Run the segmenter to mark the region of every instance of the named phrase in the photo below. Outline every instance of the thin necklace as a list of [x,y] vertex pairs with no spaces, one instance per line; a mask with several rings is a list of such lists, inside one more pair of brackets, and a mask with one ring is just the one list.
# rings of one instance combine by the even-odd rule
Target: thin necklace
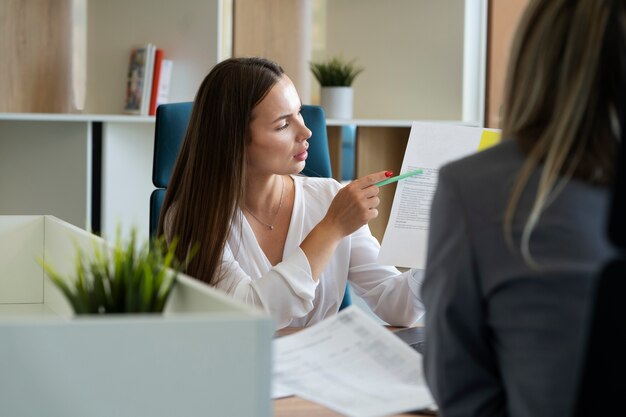
[[285,184],[283,176],[281,176],[282,184],[280,198],[278,207],[274,215],[274,218],[271,224],[265,222],[257,217],[248,207],[244,205],[244,207],[253,217],[255,219],[260,223],[265,226],[270,230],[274,230],[274,225],[276,221],[279,212],[282,206],[283,201],[284,187]]

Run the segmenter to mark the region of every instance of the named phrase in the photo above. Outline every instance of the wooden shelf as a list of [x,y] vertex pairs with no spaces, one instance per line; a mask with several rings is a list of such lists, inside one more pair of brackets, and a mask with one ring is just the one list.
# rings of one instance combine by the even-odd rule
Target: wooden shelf
[[74,114],[52,113],[0,113],[0,121],[24,121],[79,122],[106,122],[154,123],[156,117],[152,116],[143,116],[116,114]]
[[406,127],[410,128],[413,122],[444,123],[445,124],[455,124],[469,126],[483,126],[479,121],[449,120],[406,120],[384,119],[327,119],[326,122],[328,126],[338,126],[355,125],[358,127],[396,127],[401,128]]

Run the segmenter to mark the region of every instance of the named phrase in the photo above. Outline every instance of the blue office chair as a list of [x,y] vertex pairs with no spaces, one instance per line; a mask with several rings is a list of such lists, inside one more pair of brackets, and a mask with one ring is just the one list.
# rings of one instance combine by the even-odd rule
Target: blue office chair
[[162,105],[157,108],[156,117],[152,180],[154,185],[157,189],[152,192],[150,199],[150,240],[157,236],[156,235],[161,208],[163,203],[166,191],[187,127],[191,113],[193,104],[192,102],[186,102],[182,103],[175,103]]
[[318,106],[303,105],[301,111],[302,116],[305,123],[312,133],[309,143],[308,156],[305,167],[301,174],[311,177],[321,177],[328,178],[332,177],[328,144],[325,114],[323,108]]
[[[169,182],[182,141],[184,137],[191,113],[193,102],[177,103],[165,104],[158,107],[156,114],[155,137],[152,180],[157,189],[152,192],[150,199],[150,239],[155,238],[161,209],[163,203],[167,186]],[[312,136],[309,142],[308,157],[305,168],[302,172],[303,175],[314,177],[332,177],[324,109],[318,106],[303,105],[302,110],[302,115],[306,125],[312,132]],[[347,307],[351,304],[350,293],[347,286],[340,309]]]
[[341,154],[341,180],[352,180],[356,178],[355,165],[356,133],[357,126],[355,125],[346,125],[341,127],[341,145],[342,149]]

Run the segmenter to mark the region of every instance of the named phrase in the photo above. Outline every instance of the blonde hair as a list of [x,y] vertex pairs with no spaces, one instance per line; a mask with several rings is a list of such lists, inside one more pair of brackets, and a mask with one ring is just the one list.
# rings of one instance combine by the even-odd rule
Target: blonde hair
[[520,242],[520,250],[526,262],[532,267],[537,267],[530,253],[530,237],[543,211],[571,178],[576,178],[592,184],[609,184],[614,176],[614,164],[619,134],[615,128],[615,114],[620,100],[618,96],[626,91],[616,91],[614,83],[619,83],[625,72],[623,52],[626,47],[624,2],[620,0],[532,0],[522,18],[513,43],[506,82],[502,121],[503,136],[515,140],[526,157],[513,186],[504,217],[504,232],[509,244],[513,245],[513,224],[518,206],[532,174],[540,167],[539,181],[533,204],[524,225]]

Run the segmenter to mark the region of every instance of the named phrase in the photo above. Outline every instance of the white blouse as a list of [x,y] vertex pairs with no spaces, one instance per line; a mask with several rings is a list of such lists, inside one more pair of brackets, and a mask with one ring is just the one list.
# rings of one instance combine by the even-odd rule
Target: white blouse
[[381,319],[392,325],[407,326],[416,322],[424,312],[419,294],[421,283],[421,270],[411,270],[401,274],[395,267],[378,265],[376,261],[380,247],[378,242],[372,235],[367,225],[341,240],[330,261],[316,283],[313,279],[310,266],[307,258],[299,246],[309,233],[324,217],[331,202],[341,185],[333,179],[292,176],[295,184],[295,198],[291,221],[284,248],[282,261],[273,267],[259,245],[251,227],[241,212],[237,213],[222,259],[220,274],[216,287],[249,305],[262,308],[269,312],[277,322],[277,328],[308,326],[337,313],[345,292],[346,282],[349,281],[354,293],[361,297]]

